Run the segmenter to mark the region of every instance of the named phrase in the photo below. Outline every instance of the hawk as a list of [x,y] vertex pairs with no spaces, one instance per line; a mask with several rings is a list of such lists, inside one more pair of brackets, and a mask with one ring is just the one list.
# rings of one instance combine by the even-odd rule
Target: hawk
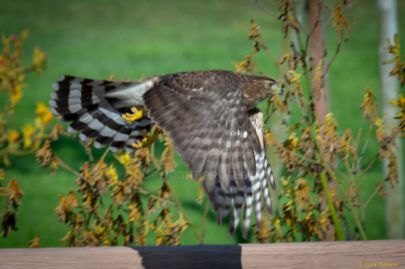
[[[275,188],[274,176],[266,156],[263,134],[263,122],[262,115],[256,106],[259,102],[276,94],[281,94],[282,90],[276,81],[268,77],[242,74],[229,71],[215,70],[209,71],[182,72],[152,77],[141,81],[120,81],[96,80],[64,75],[58,82],[53,84],[54,91],[51,96],[50,105],[52,112],[66,121],[70,122],[70,130],[78,131],[80,139],[92,138],[96,147],[107,145],[114,151],[122,149],[130,151],[135,150],[132,144],[142,141],[143,137],[151,128],[155,124],[166,131],[173,142],[174,146],[192,172],[194,180],[203,178],[203,185],[219,221],[230,214],[230,232],[234,232],[242,218],[242,232],[245,238],[249,229],[252,211],[255,212],[256,226],[260,225],[264,206],[270,212],[272,206],[268,187]],[[132,123],[127,122],[122,116],[134,107],[146,109],[147,113],[143,117]]]

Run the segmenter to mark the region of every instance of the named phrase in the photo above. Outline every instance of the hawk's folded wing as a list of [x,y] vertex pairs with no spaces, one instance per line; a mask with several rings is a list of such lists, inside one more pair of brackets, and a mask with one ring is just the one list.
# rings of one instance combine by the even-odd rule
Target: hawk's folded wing
[[228,85],[216,85],[212,88],[207,88],[187,89],[183,85],[172,83],[167,84],[163,83],[152,88],[144,94],[144,102],[152,120],[167,131],[173,142],[175,147],[191,170],[195,179],[203,177],[203,184],[216,213],[217,211],[220,222],[231,210],[231,220],[230,228],[232,232],[238,225],[241,211],[243,211],[243,232],[245,236],[249,227],[252,208],[254,205],[257,225],[261,223],[261,211],[264,203],[271,211],[271,202],[268,187],[268,181],[274,187],[274,179],[265,153],[264,144],[259,139],[255,128],[252,124],[248,112],[243,104],[243,94],[242,89],[230,89]]

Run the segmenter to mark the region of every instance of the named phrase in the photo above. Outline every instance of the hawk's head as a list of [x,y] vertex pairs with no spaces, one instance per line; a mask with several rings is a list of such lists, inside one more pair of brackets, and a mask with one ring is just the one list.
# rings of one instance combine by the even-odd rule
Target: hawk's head
[[271,78],[264,76],[248,75],[244,75],[245,81],[243,89],[245,98],[248,102],[248,106],[251,108],[256,106],[257,104],[265,99],[270,98],[275,95],[283,95],[283,87],[281,83]]

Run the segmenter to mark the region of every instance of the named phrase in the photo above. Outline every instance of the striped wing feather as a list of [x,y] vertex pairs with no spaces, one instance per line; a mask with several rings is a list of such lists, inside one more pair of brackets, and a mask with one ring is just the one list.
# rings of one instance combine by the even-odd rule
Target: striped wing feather
[[[230,231],[234,231],[238,224],[241,213],[243,212],[243,233],[246,237],[249,226],[253,203],[255,203],[256,222],[260,222],[263,196],[267,202],[269,199],[268,186],[261,182],[266,182],[266,174],[263,170],[269,167],[263,148],[260,144],[256,131],[250,121],[248,113],[243,105],[243,94],[241,89],[231,89],[218,87],[214,89],[187,90],[182,86],[176,87],[173,83],[169,85],[161,84],[154,87],[145,93],[144,98],[145,105],[152,120],[167,131],[174,143],[175,147],[191,170],[195,179],[203,177],[203,184],[214,209],[217,213],[219,222],[231,212]],[[255,195],[256,190],[259,194]]]
[[140,82],[131,82],[100,80],[95,80],[69,76],[64,76],[57,82],[52,85],[55,90],[51,95],[50,106],[54,115],[61,116],[63,120],[71,122],[70,129],[78,131],[82,140],[93,138],[97,147],[101,147],[105,145],[110,145],[112,150],[124,149],[129,150],[133,150],[132,144],[142,139],[142,136],[150,129],[152,124],[149,118],[145,117],[131,124],[126,121],[121,117],[122,113],[129,112],[132,106],[143,105],[129,100],[137,100],[134,98],[126,98],[125,94],[117,94],[120,93],[125,93],[127,89],[132,89],[136,92],[136,85],[144,85]]

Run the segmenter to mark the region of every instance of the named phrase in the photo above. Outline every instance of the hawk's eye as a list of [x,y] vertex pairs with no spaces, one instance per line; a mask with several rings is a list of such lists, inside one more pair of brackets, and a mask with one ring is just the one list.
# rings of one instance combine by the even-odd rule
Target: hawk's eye
[[264,83],[264,85],[266,89],[270,89],[271,90],[274,83],[274,82],[269,80],[265,80]]

